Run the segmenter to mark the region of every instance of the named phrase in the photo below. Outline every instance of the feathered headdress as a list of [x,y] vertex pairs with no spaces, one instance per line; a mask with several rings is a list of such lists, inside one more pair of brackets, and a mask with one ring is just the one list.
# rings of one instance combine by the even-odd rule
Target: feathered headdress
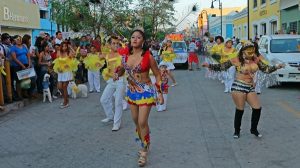
[[249,41],[245,41],[243,44],[243,48],[254,47],[254,44],[253,43]]

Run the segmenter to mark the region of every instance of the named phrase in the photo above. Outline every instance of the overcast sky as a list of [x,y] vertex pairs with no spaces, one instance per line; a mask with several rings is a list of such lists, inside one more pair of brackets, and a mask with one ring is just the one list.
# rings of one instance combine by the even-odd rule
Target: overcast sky
[[[176,2],[174,5],[176,12],[175,18],[179,19],[173,23],[177,23],[185,17],[189,12],[192,9],[193,5],[197,3],[198,8],[199,6],[199,11],[203,8],[210,8],[212,0],[177,0],[177,4]],[[247,0],[221,0],[223,7],[235,7],[246,6],[247,4]],[[183,29],[187,26],[191,25],[196,22],[197,18],[199,12],[194,12],[188,16],[186,20],[182,22],[178,27],[178,29]],[[218,7],[218,1],[214,2],[214,7]]]

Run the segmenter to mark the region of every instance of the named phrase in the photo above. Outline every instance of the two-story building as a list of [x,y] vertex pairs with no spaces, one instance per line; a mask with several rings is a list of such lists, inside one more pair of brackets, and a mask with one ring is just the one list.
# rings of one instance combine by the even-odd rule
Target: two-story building
[[54,22],[53,21],[51,15],[52,17],[51,3],[48,2],[48,0],[32,0],[31,2],[39,7],[39,13],[40,21],[39,19],[40,25],[41,26],[37,29],[34,29],[32,32],[32,37],[34,37],[33,39],[38,36],[41,31],[50,34],[50,36],[54,36],[56,32],[57,28],[57,24]]
[[[200,28],[203,28],[203,32],[205,33],[208,27],[211,36],[214,36],[221,35],[221,13],[220,9],[215,9],[217,8],[212,9],[208,8],[210,9],[203,9],[200,13],[198,19],[199,27],[201,33],[202,29]],[[233,22],[232,24],[234,14],[242,10],[242,8],[240,7],[233,7],[231,8],[223,8],[222,11],[222,36],[225,38],[232,38],[233,34]],[[206,16],[207,13],[207,18]]]
[[247,40],[248,38],[248,16],[248,12],[247,8],[245,8],[240,12],[236,13],[233,17],[233,33],[236,38],[243,40]]
[[215,17],[209,20],[212,20],[208,23],[210,23],[209,31],[212,36],[216,36],[221,35],[225,38],[232,38],[234,36],[233,33],[233,19],[234,15],[239,11],[232,11],[232,12],[224,16],[222,16],[222,35],[221,32],[221,16]]
[[250,27],[250,38],[260,37],[262,35],[269,35],[277,33],[280,29],[280,1],[278,0],[250,0],[249,3],[249,7]]

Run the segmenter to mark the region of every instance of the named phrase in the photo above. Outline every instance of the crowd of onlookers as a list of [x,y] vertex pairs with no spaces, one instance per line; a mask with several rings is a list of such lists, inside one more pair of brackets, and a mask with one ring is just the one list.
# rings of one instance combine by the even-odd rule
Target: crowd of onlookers
[[[21,37],[20,35],[16,35],[12,36],[7,33],[1,34],[0,49],[0,53],[1,61],[0,65],[5,71],[4,62],[9,62],[11,75],[11,87],[7,87],[4,73],[1,74],[3,88],[1,91],[4,96],[5,103],[11,103],[8,97],[8,88],[12,88],[12,97],[13,101],[18,101],[24,98],[37,98],[38,94],[42,94],[43,88],[42,84],[43,80],[43,76],[47,73],[50,74],[50,89],[54,99],[59,95],[57,88],[57,75],[53,70],[53,66],[52,62],[57,58],[57,51],[62,49],[60,44],[63,42],[67,42],[71,49],[71,51],[75,53],[76,58],[80,61],[90,52],[91,45],[95,48],[97,52],[101,52],[101,47],[102,43],[101,38],[99,35],[94,38],[90,35],[85,35],[78,39],[63,39],[62,32],[57,31],[55,37],[51,37],[48,33],[42,32],[35,39],[34,45],[32,45],[32,39],[30,35],[26,34]],[[21,82],[25,80],[19,80],[16,72],[23,70],[28,69],[33,68],[36,74],[35,76],[31,77],[29,87]],[[78,83],[83,83],[87,82],[87,71],[84,67],[84,64],[80,64],[75,75],[75,81]]]
[[[57,75],[54,71],[52,62],[57,58],[57,51],[63,50],[62,49],[61,43],[67,42],[71,50],[80,63],[78,69],[74,75],[75,82],[78,84],[88,82],[88,77],[87,72],[88,72],[83,63],[83,59],[90,53],[91,47],[95,48],[97,52],[101,53],[104,45],[105,47],[105,39],[101,39],[100,35],[95,36],[94,38],[89,34],[81,36],[79,39],[64,39],[61,31],[57,31],[54,37],[44,32],[40,32],[38,36],[35,39],[33,45],[31,41],[32,39],[30,35],[26,34],[22,36],[18,35],[11,36],[10,34],[6,33],[1,34],[0,49],[0,58],[1,56],[0,68],[6,62],[10,62],[11,82],[11,87],[7,87],[4,73],[1,75],[3,88],[2,92],[4,96],[5,103],[11,103],[8,97],[8,92],[7,88],[12,88],[12,101],[18,101],[27,98],[37,98],[39,94],[42,94],[43,90],[43,78],[46,73],[50,74],[50,90],[55,100],[61,94],[57,88]],[[36,75],[30,78],[30,84],[25,85],[25,80],[19,80],[17,74],[18,71],[23,70],[33,68],[36,74]],[[151,50],[153,55],[158,58],[158,51],[160,47],[158,43],[153,41],[148,41]],[[120,47],[128,46],[128,39],[120,37],[121,39]]]

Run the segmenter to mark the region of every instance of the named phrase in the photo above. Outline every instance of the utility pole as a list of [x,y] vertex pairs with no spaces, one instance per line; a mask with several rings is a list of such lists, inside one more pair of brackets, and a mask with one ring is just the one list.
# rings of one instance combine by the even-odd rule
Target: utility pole
[[247,0],[247,11],[248,15],[247,16],[247,30],[248,40],[250,40],[250,2],[251,1]]
[[[223,15],[223,9],[222,5],[221,0],[219,0],[219,6],[221,17],[220,15],[221,19],[221,36],[224,36],[222,35],[223,23],[223,17],[222,19]],[[212,0],[211,8],[213,9],[214,7],[213,3],[217,1],[218,0]]]

